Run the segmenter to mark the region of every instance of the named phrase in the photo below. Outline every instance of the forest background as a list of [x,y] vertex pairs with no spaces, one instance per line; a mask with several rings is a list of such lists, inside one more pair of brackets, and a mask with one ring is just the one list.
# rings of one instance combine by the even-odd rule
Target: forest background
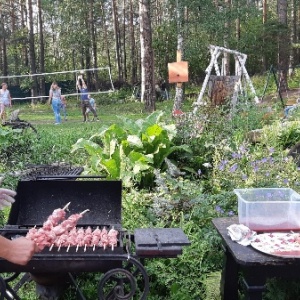
[[[96,157],[104,164],[108,158],[102,146],[112,141],[105,136],[118,137],[118,146],[115,150],[116,161],[122,161],[119,156],[127,162],[128,169],[118,169],[118,177],[129,186],[123,196],[123,227],[130,229],[145,227],[181,227],[192,242],[178,259],[170,259],[147,261],[146,266],[150,279],[150,299],[177,300],[219,299],[220,272],[223,256],[219,238],[212,227],[211,219],[215,217],[237,215],[236,198],[232,191],[235,187],[290,187],[299,192],[298,170],[293,161],[286,158],[287,150],[300,141],[299,112],[282,123],[282,105],[267,103],[259,109],[247,99],[240,99],[236,115],[228,114],[227,108],[203,109],[195,117],[175,120],[172,116],[172,100],[157,103],[157,109],[164,111],[147,115],[140,102],[113,102],[114,94],[95,97],[100,106],[100,123],[81,124],[78,106],[69,105],[68,121],[61,126],[52,126],[52,110],[46,105],[22,105],[22,118],[33,123],[40,135],[0,127],[0,171],[7,175],[4,184],[14,189],[16,182],[13,172],[22,170],[29,164],[44,164],[64,161],[85,167],[85,172],[93,174],[105,173],[111,179],[117,169],[97,164]],[[206,1],[137,0],[85,1],[64,0],[58,1],[0,0],[0,76],[9,76],[106,67],[110,68],[115,87],[120,90],[128,88],[143,80],[142,57],[145,47],[141,47],[141,38],[150,41],[152,59],[152,80],[167,79],[167,64],[176,60],[177,41],[182,40],[182,59],[189,62],[189,82],[186,87],[195,87],[198,93],[210,58],[208,46],[212,44],[237,50],[248,55],[246,67],[257,89],[263,90],[266,73],[272,64],[290,87],[299,87],[299,34],[300,0],[258,1],[242,0]],[[7,79],[12,94],[47,95],[47,84],[54,80],[74,86],[76,73],[51,76],[17,77]],[[270,281],[264,300],[298,299],[300,294],[300,282]],[[141,148],[131,144],[128,157],[121,151],[127,144],[127,133],[138,138],[152,132],[152,128],[159,128],[156,140],[159,151],[146,141]],[[109,90],[110,84],[104,76],[92,82],[91,72],[86,74],[89,87],[102,91]],[[90,274],[85,274],[82,285],[91,300],[97,293]],[[175,177],[166,172],[164,162],[167,157],[187,175]],[[261,143],[251,144],[246,139],[248,131],[262,129]],[[33,299],[34,289],[26,287],[22,299]],[[225,73],[230,72],[235,62],[229,59]],[[141,27],[145,11],[151,22]],[[191,108],[190,98],[183,103],[186,112]],[[176,138],[171,125],[178,121]],[[159,157],[151,162],[144,153]],[[142,35],[139,30],[146,27],[149,36]],[[149,179],[155,188],[149,190]],[[70,149],[74,152],[82,155],[70,155]],[[107,127],[99,132],[99,125]],[[141,158],[138,165],[135,157]],[[119,121],[118,116],[126,117]]]
[[[211,1],[171,0],[140,1],[110,0],[89,0],[83,3],[73,0],[54,1],[40,0],[0,0],[0,75],[7,76],[106,67],[110,67],[116,88],[132,85],[144,80],[141,67],[152,68],[150,80],[157,81],[163,79],[167,80],[168,63],[176,60],[176,50],[181,39],[182,59],[189,62],[189,83],[201,84],[209,61],[208,45],[211,44],[237,50],[248,55],[247,70],[250,75],[260,74],[266,71],[273,65],[281,71],[284,79],[289,71],[299,64],[299,0],[215,0]],[[54,79],[60,81],[75,80],[75,73],[70,73],[54,77],[26,77],[9,79],[9,86],[21,87],[21,92],[31,91],[31,96],[44,95],[48,92],[44,84]],[[108,90],[107,78],[96,78],[100,75],[95,72],[94,84],[89,74],[87,79],[90,87],[96,90]],[[228,75],[234,62],[226,56],[225,70]],[[146,50],[145,60],[152,62],[145,65],[141,65],[141,58]],[[143,41],[143,50],[139,41]]]

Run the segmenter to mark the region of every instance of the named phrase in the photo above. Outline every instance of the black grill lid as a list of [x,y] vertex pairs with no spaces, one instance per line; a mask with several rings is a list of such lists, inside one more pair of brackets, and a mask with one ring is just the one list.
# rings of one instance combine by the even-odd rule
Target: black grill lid
[[54,209],[63,207],[69,202],[71,202],[67,216],[75,213],[79,213],[87,209],[91,210],[79,220],[78,225],[97,225],[101,226],[110,225],[121,225],[121,209],[122,187],[121,181],[115,181],[99,180],[95,181],[81,180],[74,181],[62,180],[41,180],[39,181],[18,181],[16,200],[12,206],[8,220],[8,225],[30,226],[41,225],[53,211]]

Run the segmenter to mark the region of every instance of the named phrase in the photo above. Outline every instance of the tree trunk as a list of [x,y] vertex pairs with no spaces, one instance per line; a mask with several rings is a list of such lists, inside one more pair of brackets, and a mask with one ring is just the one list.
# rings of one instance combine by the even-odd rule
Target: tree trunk
[[123,77],[126,83],[127,81],[127,68],[126,63],[127,65],[126,48],[126,13],[125,6],[126,2],[127,1],[123,0]]
[[130,0],[130,47],[131,47],[130,51],[131,69],[131,84],[133,85],[136,83],[137,79],[137,72],[136,53],[136,46],[135,37],[134,26],[133,22],[134,18],[133,4],[133,0]]
[[[42,9],[41,0],[38,0],[37,3],[38,8],[39,26],[39,43],[40,55],[39,60],[40,64],[39,69],[40,73],[45,73],[45,54],[44,37],[43,33],[44,29],[43,26],[43,22]],[[38,78],[39,80],[39,89],[40,95],[46,95],[45,86],[45,78],[46,77],[42,76]],[[46,98],[41,98],[41,101],[45,103],[46,102]]]
[[[263,71],[266,71],[267,69],[267,62],[266,57],[263,50],[265,46],[265,25],[263,28],[264,32],[263,34],[262,51],[263,55],[262,56],[262,61]],[[266,24],[267,20],[267,0],[263,0],[263,4],[262,2],[263,8],[263,14],[262,21],[264,25]]]
[[[90,0],[89,19],[89,24],[91,40],[92,45],[93,59],[93,68],[98,68],[97,49],[96,33],[96,29],[94,23],[94,0]],[[99,84],[98,71],[94,71],[94,83],[96,91],[100,90],[99,89]]]
[[108,31],[106,23],[105,14],[104,9],[102,3],[101,6],[101,12],[103,25],[104,37],[104,42],[107,56],[108,64],[110,70],[112,69],[110,55],[110,50],[108,38],[108,34],[107,31]]
[[287,0],[278,0],[277,4],[278,12],[278,20],[281,25],[281,29],[279,33],[278,42],[278,59],[279,79],[280,88],[283,92],[284,91],[288,89],[288,83],[287,78],[289,63],[289,41],[287,21]]
[[[231,4],[231,0],[225,0],[225,5],[227,20],[224,25],[224,47],[230,49],[229,41],[230,32],[230,28],[229,13]],[[230,74],[230,54],[225,52],[224,53],[224,70],[223,68],[224,74],[222,75],[229,76]]]
[[[33,26],[34,22],[33,21],[33,17],[32,0],[27,0],[27,12],[28,10],[27,19],[28,34],[29,50],[29,57],[30,73],[32,74],[36,74],[36,59],[35,52],[34,33]],[[37,95],[37,87],[38,85],[36,76],[32,76],[31,95],[32,97],[36,97]],[[36,104],[36,98],[32,98],[32,103],[32,104]]]
[[291,14],[291,22],[290,26],[291,30],[290,38],[290,42],[292,46],[290,52],[289,70],[289,74],[288,74],[291,78],[294,74],[294,68],[296,64],[296,51],[294,47],[294,46],[297,42],[297,21],[296,4],[296,0],[291,0],[291,10],[290,8]]
[[112,0],[113,16],[114,25],[115,39],[115,44],[116,58],[118,74],[118,80],[121,81],[122,79],[121,56],[120,58],[120,34],[119,26],[117,9],[116,0]]
[[150,15],[150,0],[140,0],[139,3],[140,32],[141,54],[141,101],[145,103],[145,109],[147,112],[151,112],[155,111],[155,101],[154,78],[154,58],[152,44],[151,18]]
[[0,65],[2,72],[3,75],[6,76],[8,75],[8,69],[7,54],[6,35],[6,30],[4,25],[6,20],[5,15],[4,17],[5,12],[3,8],[1,2],[0,4],[0,39],[1,47],[0,45],[1,53],[0,51],[1,59],[1,65]]
[[[182,16],[181,7],[178,0],[176,2],[176,6],[177,26],[177,61],[181,60],[183,56],[183,47],[182,20]],[[183,92],[182,83],[177,83],[176,85],[175,98],[173,108],[173,113],[178,110],[181,110],[183,99]]]

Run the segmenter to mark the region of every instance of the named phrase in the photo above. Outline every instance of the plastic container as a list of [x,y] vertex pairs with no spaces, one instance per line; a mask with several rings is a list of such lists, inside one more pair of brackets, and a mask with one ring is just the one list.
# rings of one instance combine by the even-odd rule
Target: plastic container
[[234,189],[235,194],[238,196],[238,211],[239,223],[243,224],[255,231],[279,231],[300,230],[300,195],[292,189],[288,188],[252,188],[250,189]]

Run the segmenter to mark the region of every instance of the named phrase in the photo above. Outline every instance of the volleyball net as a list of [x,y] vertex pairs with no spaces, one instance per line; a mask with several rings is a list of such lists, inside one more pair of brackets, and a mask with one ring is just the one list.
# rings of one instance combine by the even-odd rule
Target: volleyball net
[[[13,101],[32,100],[36,99],[37,100],[49,97],[49,90],[52,82],[56,81],[61,89],[62,94],[66,97],[75,96],[79,96],[79,92],[77,88],[78,75],[82,75],[88,87],[89,94],[93,95],[106,93],[110,93],[115,91],[110,68],[108,67],[100,67],[98,68],[83,69],[67,71],[62,71],[46,73],[28,74],[16,75],[0,76],[0,81],[8,83],[11,96]],[[35,96],[29,95],[34,81],[35,79],[37,82],[37,95]],[[45,85],[43,89],[40,88],[41,79]],[[19,94],[27,95],[28,96],[18,97]],[[44,90],[45,94],[41,94],[42,90]],[[18,87],[18,92],[14,90]]]

